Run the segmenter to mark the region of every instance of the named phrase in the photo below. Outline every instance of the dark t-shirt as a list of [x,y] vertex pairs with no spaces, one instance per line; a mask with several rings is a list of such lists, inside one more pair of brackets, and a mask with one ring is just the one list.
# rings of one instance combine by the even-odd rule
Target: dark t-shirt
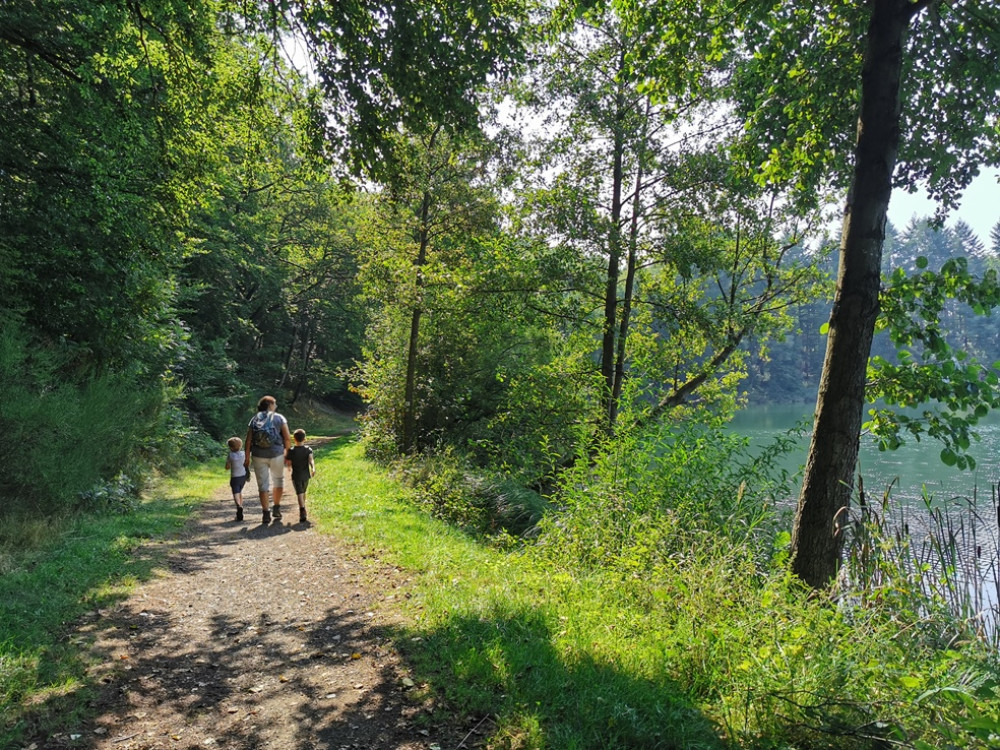
[[293,445],[289,450],[286,457],[291,461],[293,478],[297,476],[302,477],[309,477],[309,459],[313,452],[312,448],[306,445]]

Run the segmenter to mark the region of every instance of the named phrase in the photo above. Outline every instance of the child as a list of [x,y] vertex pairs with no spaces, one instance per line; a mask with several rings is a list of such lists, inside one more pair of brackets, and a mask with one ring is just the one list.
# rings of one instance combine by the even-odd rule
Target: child
[[245,453],[242,449],[243,441],[238,437],[231,437],[227,442],[229,453],[224,467],[230,471],[230,484],[233,494],[233,498],[236,505],[236,513],[235,522],[243,521],[243,505],[242,492],[248,477],[245,461]]
[[306,523],[307,519],[306,510],[306,493],[310,477],[315,476],[315,468],[313,450],[304,444],[306,434],[303,429],[296,429],[293,434],[295,444],[288,451],[286,455],[286,462],[290,463],[292,468],[292,481],[297,497],[299,509],[299,523]]

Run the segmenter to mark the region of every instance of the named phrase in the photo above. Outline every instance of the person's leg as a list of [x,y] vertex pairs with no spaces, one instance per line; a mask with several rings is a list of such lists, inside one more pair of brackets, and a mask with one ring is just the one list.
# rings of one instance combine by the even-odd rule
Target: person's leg
[[281,511],[280,507],[283,494],[284,474],[284,456],[283,454],[271,459],[268,459],[272,485],[273,485],[273,517],[278,521],[281,517]]
[[270,499],[270,466],[268,460],[255,456],[252,460],[254,472],[258,486],[260,502],[262,511],[262,523],[269,523],[271,519],[269,507]]
[[233,477],[230,482],[233,495],[234,504],[236,505],[236,516],[235,520],[239,521],[243,520],[243,509],[242,490],[247,478],[245,475],[241,477]]
[[305,523],[307,519],[306,510],[306,496],[309,480],[308,476],[304,477],[293,478],[293,482],[297,496],[297,500],[299,509],[299,523]]

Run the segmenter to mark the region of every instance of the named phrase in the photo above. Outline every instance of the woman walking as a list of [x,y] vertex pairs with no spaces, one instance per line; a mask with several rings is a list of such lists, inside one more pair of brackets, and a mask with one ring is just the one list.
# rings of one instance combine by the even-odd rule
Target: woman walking
[[257,481],[262,511],[262,523],[267,524],[271,522],[272,514],[269,504],[271,489],[273,484],[273,518],[277,521],[281,519],[280,506],[283,492],[285,456],[291,445],[291,440],[287,420],[276,411],[276,399],[269,395],[261,398],[258,404],[258,412],[249,422],[245,443],[247,449],[245,463],[248,468],[251,464]]

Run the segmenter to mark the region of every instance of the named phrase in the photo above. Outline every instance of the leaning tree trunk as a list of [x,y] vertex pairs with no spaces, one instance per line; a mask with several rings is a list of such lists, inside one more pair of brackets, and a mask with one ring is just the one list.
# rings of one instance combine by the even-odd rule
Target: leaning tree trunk
[[815,589],[831,583],[839,567],[843,537],[842,532],[853,489],[865,399],[866,373],[879,306],[881,260],[892,175],[896,163],[900,123],[900,92],[904,39],[911,19],[924,4],[905,0],[873,0],[862,79],[861,99],[853,178],[847,201],[840,249],[838,278],[816,408],[812,438],[792,534],[792,567],[795,574]]

